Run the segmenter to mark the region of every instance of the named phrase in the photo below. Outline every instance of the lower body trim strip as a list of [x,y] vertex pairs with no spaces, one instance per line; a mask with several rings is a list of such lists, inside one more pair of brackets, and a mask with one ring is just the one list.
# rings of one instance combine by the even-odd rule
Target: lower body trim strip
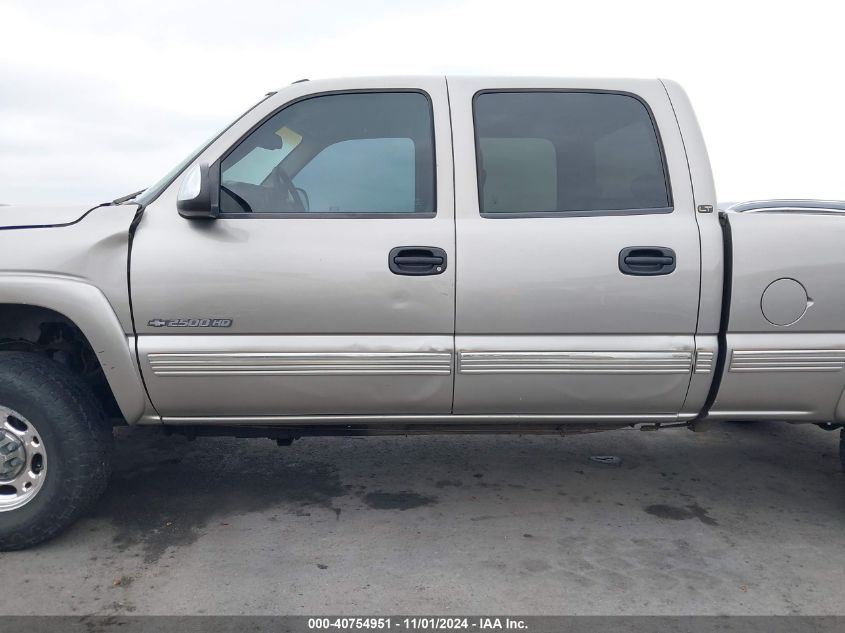
[[209,416],[163,417],[161,422],[166,425],[215,425],[274,426],[386,424],[457,424],[476,423],[480,424],[493,423],[556,423],[603,422],[629,424],[648,422],[674,422],[679,420],[679,416],[675,414],[634,415],[618,414],[605,415],[597,414],[574,414],[570,415],[550,414],[446,414],[439,415],[418,414],[398,415],[301,415],[279,416],[235,416],[213,417]]

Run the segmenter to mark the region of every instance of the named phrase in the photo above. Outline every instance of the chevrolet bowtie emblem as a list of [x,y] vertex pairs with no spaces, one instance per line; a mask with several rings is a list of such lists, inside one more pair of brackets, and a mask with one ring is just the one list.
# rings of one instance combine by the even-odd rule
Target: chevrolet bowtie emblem
[[153,319],[148,322],[148,326],[157,327],[161,327],[165,326],[167,322],[161,319]]

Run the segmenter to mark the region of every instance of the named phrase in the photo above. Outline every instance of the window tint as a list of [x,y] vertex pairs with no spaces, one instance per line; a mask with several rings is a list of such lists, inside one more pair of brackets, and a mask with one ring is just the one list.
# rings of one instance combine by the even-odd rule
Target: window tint
[[557,160],[555,147],[548,139],[534,138],[481,138],[479,144],[483,159],[484,177],[483,181],[484,207],[487,211],[522,209],[554,209],[557,202],[557,179],[556,164]]
[[275,133],[280,139],[279,147],[272,149],[259,146],[254,147],[236,163],[228,165],[222,172],[222,179],[226,181],[237,182],[259,185],[270,175],[272,171],[301,141],[303,137],[284,127]]
[[429,100],[420,93],[395,92],[391,93],[359,93],[321,96],[294,103],[273,116],[242,142],[221,162],[221,212],[226,213],[342,213],[372,214],[383,213],[430,213],[435,211],[434,165],[432,117]]
[[506,93],[482,93],[476,97],[474,106],[478,169],[479,203],[482,214],[494,214],[669,210],[671,205],[660,148],[651,116],[643,103],[634,97],[618,94],[566,92],[510,92]]
[[322,151],[301,170],[293,180],[295,185],[310,193],[310,207],[315,210],[338,212],[411,212],[415,210],[415,149],[413,141],[409,138],[351,139],[333,144]]

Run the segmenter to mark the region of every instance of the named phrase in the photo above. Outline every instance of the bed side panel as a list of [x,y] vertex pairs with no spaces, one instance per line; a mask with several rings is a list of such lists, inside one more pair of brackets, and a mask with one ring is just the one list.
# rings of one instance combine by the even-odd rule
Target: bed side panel
[[798,213],[727,213],[733,238],[732,296],[727,337],[727,359],[720,389],[709,417],[728,419],[782,419],[798,421],[829,422],[844,412],[840,402],[845,384],[845,225],[845,215]]

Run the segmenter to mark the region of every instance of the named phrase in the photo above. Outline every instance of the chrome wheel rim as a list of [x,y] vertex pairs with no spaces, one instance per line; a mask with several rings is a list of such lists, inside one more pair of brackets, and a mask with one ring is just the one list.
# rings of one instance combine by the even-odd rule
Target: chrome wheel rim
[[46,478],[47,464],[47,455],[43,441],[35,426],[22,415],[6,407],[0,406],[0,512],[10,511],[21,507],[33,500],[41,489]]

